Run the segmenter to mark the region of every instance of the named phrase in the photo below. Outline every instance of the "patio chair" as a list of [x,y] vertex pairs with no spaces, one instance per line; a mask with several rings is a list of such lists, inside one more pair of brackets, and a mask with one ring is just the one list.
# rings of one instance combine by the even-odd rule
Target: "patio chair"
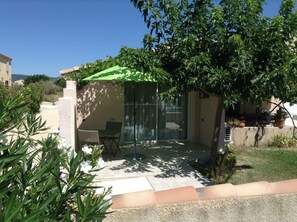
[[[121,152],[119,145],[121,136],[122,126],[122,122],[107,121],[106,124],[105,130],[103,130],[101,136],[100,134],[100,139],[101,141],[104,145],[107,151],[109,148],[115,157],[117,151]],[[116,147],[115,152],[113,152],[113,145],[117,146]]]
[[92,130],[78,129],[78,133],[79,145],[81,149],[84,145],[87,145],[91,147],[94,147],[96,144],[99,148],[100,146],[100,139],[98,130]]
[[[97,146],[102,152],[105,146],[100,142],[99,131],[97,130],[90,130],[78,129],[78,133],[79,143],[80,146],[79,149],[82,149],[83,146],[86,145],[90,148],[94,149],[94,146]],[[106,164],[103,159],[102,153],[101,153],[98,160],[98,164],[99,168],[102,168],[106,166]]]

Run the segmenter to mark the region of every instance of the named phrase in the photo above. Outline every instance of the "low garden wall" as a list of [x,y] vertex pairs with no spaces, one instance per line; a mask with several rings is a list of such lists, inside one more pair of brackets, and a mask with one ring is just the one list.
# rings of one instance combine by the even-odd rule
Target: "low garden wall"
[[267,145],[271,141],[273,137],[279,134],[282,134],[288,136],[292,135],[293,131],[293,127],[286,126],[281,129],[277,127],[266,127],[262,128],[254,127],[242,127],[244,128],[237,127],[233,128],[232,135],[232,141],[233,145],[238,146],[263,146]]
[[188,221],[202,221],[221,222],[246,221],[250,222],[257,221],[268,221],[272,222],[287,221],[297,221],[297,179],[292,180],[269,183],[265,181],[239,185],[226,184],[210,186],[202,188],[186,187],[156,192],[152,190],[113,196],[112,213],[107,215],[107,218],[103,221],[122,222],[134,222],[138,221],[151,222],[168,221],[173,222]]

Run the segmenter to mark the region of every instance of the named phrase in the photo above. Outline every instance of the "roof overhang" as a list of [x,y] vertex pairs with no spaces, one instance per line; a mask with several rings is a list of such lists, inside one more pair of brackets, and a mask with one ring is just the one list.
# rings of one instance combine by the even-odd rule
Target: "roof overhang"
[[60,75],[65,75],[79,70],[84,67],[80,66],[76,66],[68,69],[61,70],[59,71]]
[[0,57],[8,61],[11,61],[13,59],[9,57],[2,54],[0,54]]

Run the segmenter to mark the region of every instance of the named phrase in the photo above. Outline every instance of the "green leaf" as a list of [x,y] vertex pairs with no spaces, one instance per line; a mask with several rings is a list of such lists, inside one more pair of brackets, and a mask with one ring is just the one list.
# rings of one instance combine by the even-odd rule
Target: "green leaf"
[[0,152],[5,151],[3,150],[8,150],[9,148],[9,146],[1,145],[0,146]]
[[13,167],[15,168],[12,168],[5,172],[0,175],[0,180],[1,182],[5,180],[13,175],[17,175],[16,174],[19,170],[19,168],[17,167]]
[[13,154],[15,155],[3,156],[5,155],[0,156],[0,162],[6,163],[15,161],[16,160],[21,159],[23,155],[24,154]]
[[51,164],[54,164],[53,160],[52,160],[48,162],[43,167],[39,168],[37,172],[34,172],[34,175],[28,179],[28,184],[30,184],[36,180],[40,180],[45,173],[46,172],[50,169],[51,169]]
[[40,210],[36,210],[32,213],[31,213],[27,216],[21,220],[19,221],[22,222],[35,222],[37,218],[38,218],[40,214],[42,214],[43,211],[39,209]]
[[21,208],[23,207],[22,204],[18,203],[17,200],[17,196],[19,192],[16,190],[14,190],[14,191],[10,197],[8,203],[8,205],[6,209],[5,216],[5,221],[8,221],[13,220],[15,215],[19,213]]
[[85,213],[85,208],[83,203],[81,199],[81,193],[79,192],[77,192],[76,197],[78,209],[78,211],[80,215],[80,216],[84,217],[83,216]]
[[43,202],[42,202],[40,206],[39,204],[36,210],[31,213],[23,219],[22,218],[21,222],[31,222],[37,220],[35,219],[39,217],[39,215],[41,215],[44,211],[44,209],[48,207],[53,200],[54,199],[56,198],[56,195],[51,195],[50,197]]

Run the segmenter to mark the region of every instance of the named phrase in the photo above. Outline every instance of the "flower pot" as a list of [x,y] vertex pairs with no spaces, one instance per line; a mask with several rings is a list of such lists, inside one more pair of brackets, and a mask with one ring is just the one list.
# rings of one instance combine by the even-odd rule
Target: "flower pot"
[[245,127],[245,122],[240,122],[241,123],[237,124],[238,125],[236,126],[241,128]]
[[275,122],[275,126],[279,128],[283,128],[285,123],[285,119],[283,118],[279,119],[276,119]]

